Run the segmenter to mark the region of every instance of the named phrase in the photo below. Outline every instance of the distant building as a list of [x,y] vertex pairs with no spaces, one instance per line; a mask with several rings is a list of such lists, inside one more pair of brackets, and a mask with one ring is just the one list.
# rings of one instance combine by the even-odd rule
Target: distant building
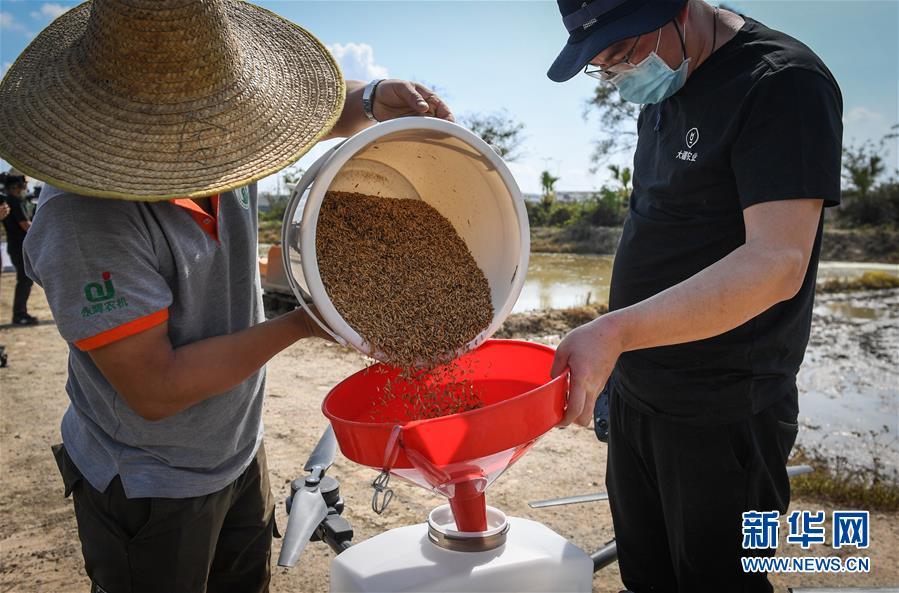
[[[556,191],[555,194],[557,202],[578,202],[587,200],[594,196],[597,192],[593,191]],[[523,195],[526,202],[540,202],[542,199],[542,195],[537,193],[525,193]]]

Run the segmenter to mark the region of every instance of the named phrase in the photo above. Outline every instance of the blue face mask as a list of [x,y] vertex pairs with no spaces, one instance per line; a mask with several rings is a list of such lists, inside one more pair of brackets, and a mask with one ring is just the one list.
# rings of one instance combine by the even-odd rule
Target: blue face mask
[[616,86],[622,98],[630,102],[642,104],[651,104],[658,103],[673,95],[682,88],[686,81],[690,59],[686,57],[684,38],[681,38],[685,58],[677,70],[671,69],[665,61],[656,53],[660,44],[661,34],[660,30],[656,49],[649,56],[629,70],[618,74],[609,81]]

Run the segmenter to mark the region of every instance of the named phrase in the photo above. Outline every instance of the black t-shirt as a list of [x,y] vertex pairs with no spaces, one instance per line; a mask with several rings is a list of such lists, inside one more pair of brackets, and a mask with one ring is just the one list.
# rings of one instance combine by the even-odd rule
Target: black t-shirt
[[4,192],[0,192],[0,200],[5,201],[9,206],[10,212],[2,222],[6,232],[7,240],[10,245],[21,244],[24,240],[26,235],[26,231],[22,229],[19,223],[30,220],[24,210],[22,200],[13,196],[8,195]]
[[[610,309],[618,309],[637,303],[681,282],[726,256],[745,242],[744,209],[761,202],[807,198],[823,199],[826,207],[840,202],[842,103],[841,92],[831,73],[809,47],[748,17],[740,31],[696,69],[679,92],[660,104],[645,106],[638,120],[638,142],[634,162],[634,186],[611,281]],[[737,421],[796,391],[795,378],[808,341],[822,229],[820,224],[803,286],[796,297],[778,304],[739,327],[713,338],[683,344],[626,352],[619,359],[612,379],[626,400],[644,411],[699,425]]]

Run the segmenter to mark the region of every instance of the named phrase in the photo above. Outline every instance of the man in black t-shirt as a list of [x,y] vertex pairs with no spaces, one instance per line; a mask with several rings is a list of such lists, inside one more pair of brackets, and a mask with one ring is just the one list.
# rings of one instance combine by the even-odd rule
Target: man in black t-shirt
[[25,274],[23,256],[23,243],[28,229],[31,223],[23,203],[27,189],[27,179],[23,174],[13,168],[7,172],[0,174],[0,200],[7,204],[10,213],[3,220],[7,238],[7,250],[16,272],[16,284],[14,292],[12,323],[16,325],[33,325],[38,323],[38,319],[27,312],[27,302],[34,282]]
[[808,342],[824,208],[839,204],[842,97],[832,74],[806,45],[747,17],[713,7],[700,0],[558,0],[570,40],[547,74],[560,83],[583,71],[616,86],[624,99],[644,105],[639,116],[632,196],[611,280],[610,313],[572,331],[558,347],[554,374],[571,368],[571,386],[565,423],[589,424],[597,395],[607,384],[612,402],[607,477],[623,582],[632,591],[771,591],[765,574],[743,572],[740,556],[773,555],[775,549],[743,549],[742,512],[788,509],[789,485],[785,465],[796,436],[798,409],[796,375]]
[[[10,213],[10,209],[8,205],[5,201],[0,201],[0,222],[6,219]],[[0,368],[5,368],[7,365],[7,355],[5,350],[5,346],[0,345]]]

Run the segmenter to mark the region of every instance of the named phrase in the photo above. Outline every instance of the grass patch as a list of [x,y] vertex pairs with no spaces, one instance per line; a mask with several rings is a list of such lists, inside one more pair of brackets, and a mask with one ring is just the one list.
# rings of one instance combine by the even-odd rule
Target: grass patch
[[848,292],[866,290],[882,290],[899,288],[899,277],[883,271],[869,271],[854,279],[831,279],[820,283],[817,287],[817,291],[825,293]]
[[531,227],[530,231],[531,247],[531,253],[565,253],[611,255],[615,253],[621,234],[621,227],[599,227],[582,224],[574,224],[563,227]]
[[271,244],[280,243],[281,237],[281,222],[276,220],[260,220],[259,225],[259,243],[267,243]]
[[796,445],[789,464],[807,464],[815,468],[814,472],[791,478],[791,491],[794,496],[823,500],[850,508],[874,511],[899,512],[899,478],[885,470],[879,457],[875,455],[872,459],[872,467],[864,468],[852,467],[844,456],[833,459],[826,458],[818,452]]
[[599,304],[592,304],[563,309],[555,309],[531,311],[509,315],[494,337],[501,338],[519,338],[552,335],[562,335],[581,325],[589,322],[608,311],[608,306]]

